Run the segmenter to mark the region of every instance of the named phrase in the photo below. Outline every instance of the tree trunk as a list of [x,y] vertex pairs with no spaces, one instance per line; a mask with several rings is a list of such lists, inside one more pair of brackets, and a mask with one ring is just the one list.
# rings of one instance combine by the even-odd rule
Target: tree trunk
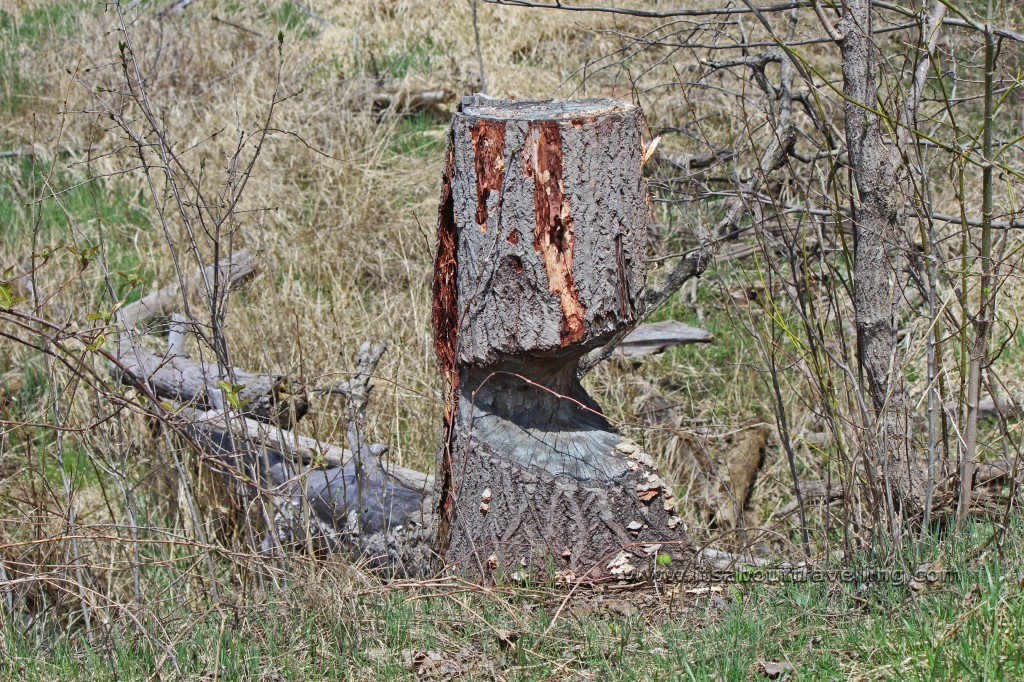
[[839,26],[843,65],[847,143],[858,196],[854,221],[856,245],[854,271],[855,305],[860,363],[865,372],[875,416],[872,450],[876,453],[874,465],[882,485],[873,487],[877,502],[890,512],[890,523],[898,514],[913,521],[923,514],[925,489],[924,474],[914,451],[902,370],[896,342],[894,287],[899,279],[898,260],[905,230],[904,204],[898,157],[887,148],[882,138],[879,115],[874,112],[877,106],[875,46],[871,36],[870,1],[852,0],[847,4]]
[[632,565],[648,565],[660,553],[680,561],[694,557],[670,491],[639,447],[618,434],[577,380],[579,358],[636,321],[645,283],[645,238],[649,208],[641,167],[641,111],[617,101],[537,102],[498,100],[479,96],[464,99],[452,123],[440,209],[434,287],[434,328],[437,353],[449,387],[443,437],[438,459],[439,554],[456,572],[487,577],[549,567],[581,577],[597,578],[629,572]]

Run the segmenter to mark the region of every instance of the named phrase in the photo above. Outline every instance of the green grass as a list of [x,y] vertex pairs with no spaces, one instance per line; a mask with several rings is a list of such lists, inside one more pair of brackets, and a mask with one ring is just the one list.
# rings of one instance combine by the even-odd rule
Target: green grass
[[[1024,595],[1021,588],[1020,522],[1008,531],[1005,545],[968,564],[960,571],[916,590],[907,584],[839,582],[760,584],[751,582],[721,585],[696,596],[683,586],[660,585],[660,598],[650,590],[596,593],[581,591],[563,605],[567,593],[547,588],[492,589],[411,588],[356,591],[323,565],[316,578],[297,572],[294,583],[255,605],[241,606],[229,595],[220,604],[184,612],[178,605],[144,624],[153,639],[142,637],[127,622],[114,623],[107,645],[88,641],[80,634],[43,636],[36,627],[26,632],[5,620],[0,675],[5,679],[143,679],[158,669],[174,678],[163,646],[155,644],[163,630],[182,636],[171,644],[183,677],[231,680],[286,679],[415,679],[413,668],[433,658],[469,679],[736,680],[759,679],[758,662],[785,662],[792,666],[793,679],[840,680],[847,678],[909,680],[1020,679],[1024,674]],[[946,562],[961,562],[992,527],[979,524],[971,538],[946,539],[925,552]]]
[[276,9],[273,18],[279,29],[290,35],[300,38],[309,38],[315,35],[316,31],[315,21],[311,17],[292,2],[283,2]]
[[97,219],[107,224],[132,224],[143,227],[149,224],[143,203],[127,193],[127,187],[98,187],[75,172],[62,170],[59,160],[51,177],[49,167],[41,157],[0,160],[0,220],[7,228],[6,233],[9,239],[29,239],[38,228],[38,237],[45,242],[66,238],[69,233],[68,226],[72,221],[85,225]]
[[[98,230],[101,225],[105,232],[107,264],[113,276],[113,286],[133,301],[139,296],[140,287],[130,290],[121,286],[132,277],[148,284],[152,278],[134,245],[135,232],[151,229],[144,198],[131,192],[127,183],[114,180],[109,182],[89,181],[80,173],[57,168],[47,181],[50,169],[35,158],[0,160],[0,225],[4,226],[4,244],[9,245],[0,256],[0,271],[13,266],[21,273],[28,267],[27,257],[33,253],[54,252],[67,247],[82,251],[98,244]],[[106,292],[102,280],[96,283],[99,292]],[[99,275],[98,267],[89,274]]]
[[[15,388],[6,377],[0,379],[0,406],[5,406],[7,417],[13,417],[13,421],[20,421],[47,424],[52,421],[52,412],[47,410],[50,395],[44,367],[38,356],[22,362],[19,368],[20,383]],[[63,484],[55,447],[56,432],[47,426],[12,425],[7,432],[7,454],[26,466],[37,468],[53,489],[60,489]],[[99,485],[99,478],[77,436],[69,433],[63,438],[65,470],[73,487],[79,488]],[[0,368],[5,372],[11,369],[11,362],[2,362]]]
[[[31,50],[45,40],[72,34],[76,25],[76,13],[84,9],[88,3],[81,0],[58,3],[27,11],[21,17],[20,21],[16,22],[13,14],[0,8],[0,116],[17,114],[25,104],[30,85],[19,69],[19,53]],[[0,134],[0,143],[10,142],[4,134]]]
[[[106,244],[105,258],[116,296],[130,302],[137,299],[145,287],[128,285],[130,281],[149,285],[153,276],[136,247],[136,233],[151,229],[146,205],[122,180],[92,181],[81,171],[63,169],[59,159],[53,172],[40,158],[0,159],[0,272],[2,277],[18,276],[33,266],[44,293],[57,286],[83,288],[86,297],[77,299],[76,322],[87,327],[97,323],[87,320],[88,313],[109,311],[113,306],[101,268],[93,256],[80,272],[82,258],[98,247],[101,227]],[[18,390],[0,384],[0,395],[7,404],[5,418],[15,422],[49,423],[47,379],[39,355],[5,358],[0,367],[4,372],[17,368],[21,379]],[[54,447],[55,433],[51,427],[13,426],[7,431],[7,446],[19,461],[38,470],[54,490],[63,486]],[[73,433],[64,438],[64,464],[75,488],[95,486],[99,480],[86,452]],[[54,278],[51,272],[62,268],[60,277]],[[24,292],[11,289],[19,297]]]
[[[685,391],[687,399],[707,407],[706,416],[722,417],[730,421],[749,419],[772,420],[773,394],[755,367],[762,363],[756,342],[748,330],[754,320],[762,324],[766,318],[760,311],[758,302],[754,301],[735,307],[730,298],[730,293],[756,282],[757,274],[752,265],[727,264],[711,270],[697,282],[696,301],[691,301],[689,283],[651,315],[650,322],[673,320],[704,329],[715,336],[713,343],[679,346],[648,360],[648,376],[657,376],[665,389]],[[792,344],[782,339],[783,352],[793,353]],[[736,405],[742,405],[747,412],[739,416],[734,411]],[[727,394],[737,396],[737,400],[723,401],[720,397]],[[668,269],[676,264],[672,262],[662,266]]]
[[391,144],[391,151],[397,155],[419,159],[435,159],[439,153],[443,152],[445,141],[444,133],[446,126],[444,122],[439,121],[437,116],[430,111],[412,113],[403,117],[399,123]]
[[390,44],[376,50],[371,50],[371,66],[376,76],[400,79],[412,73],[427,73],[433,68],[435,60],[442,55],[440,47],[430,35],[425,35],[410,43],[402,43]]

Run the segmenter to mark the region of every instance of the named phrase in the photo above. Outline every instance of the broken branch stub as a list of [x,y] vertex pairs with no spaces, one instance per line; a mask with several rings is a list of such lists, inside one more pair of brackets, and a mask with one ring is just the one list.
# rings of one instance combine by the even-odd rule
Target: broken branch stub
[[554,566],[580,577],[602,578],[661,553],[680,559],[692,559],[692,550],[676,515],[671,491],[659,477],[649,457],[615,430],[576,378],[579,359],[637,321],[645,283],[645,241],[649,209],[646,185],[641,172],[642,113],[634,106],[603,98],[570,102],[501,100],[477,96],[465,98],[453,119],[441,195],[434,287],[434,330],[437,353],[449,387],[443,443],[438,457],[439,553],[459,573],[516,573],[531,565]]

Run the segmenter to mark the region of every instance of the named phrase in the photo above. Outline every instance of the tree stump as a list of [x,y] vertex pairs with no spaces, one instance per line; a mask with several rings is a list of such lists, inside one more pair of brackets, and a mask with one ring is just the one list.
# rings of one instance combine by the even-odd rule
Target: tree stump
[[612,100],[594,99],[567,102],[502,100],[477,96],[464,98],[452,122],[441,196],[433,293],[433,319],[436,349],[449,392],[438,462],[439,555],[456,572],[487,578],[552,567],[581,579],[641,572],[664,553],[676,561],[694,557],[670,491],[640,447],[619,435],[578,381],[577,366],[581,357],[636,321],[646,280],[645,238],[650,206],[642,173],[642,113],[637,107]]

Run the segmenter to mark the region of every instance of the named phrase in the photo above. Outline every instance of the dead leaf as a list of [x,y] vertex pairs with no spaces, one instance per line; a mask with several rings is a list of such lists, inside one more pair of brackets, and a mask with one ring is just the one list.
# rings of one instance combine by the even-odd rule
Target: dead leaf
[[440,653],[432,651],[402,650],[401,657],[404,665],[410,668],[419,680],[451,680],[464,678],[485,679],[493,675],[488,662],[484,660],[483,651],[476,647],[468,646],[453,652]]
[[625,617],[630,617],[636,614],[637,610],[631,602],[623,600],[609,600],[606,604],[607,610],[611,613]]
[[499,629],[495,631],[498,641],[499,647],[502,651],[515,650],[517,643],[521,636],[520,631],[512,631]]
[[433,679],[441,677],[447,673],[446,667],[446,662],[443,656],[437,652],[427,651],[403,650],[401,655],[403,664],[410,668],[416,675],[419,679]]
[[787,662],[766,661],[760,660],[757,663],[758,672],[773,680],[788,680],[792,671],[792,665]]

